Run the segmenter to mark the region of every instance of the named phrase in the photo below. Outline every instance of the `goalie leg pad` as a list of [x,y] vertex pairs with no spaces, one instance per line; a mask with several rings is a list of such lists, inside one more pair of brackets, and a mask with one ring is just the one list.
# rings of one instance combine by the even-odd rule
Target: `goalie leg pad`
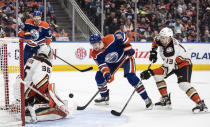
[[68,109],[66,109],[67,105],[66,107],[64,103],[60,98],[59,99],[55,92],[55,85],[56,84],[52,83],[51,84],[50,83],[48,88],[49,92],[49,106],[53,108],[55,108],[59,111],[60,109],[62,113],[63,112],[66,114],[61,116],[63,116],[66,117],[69,113]]
[[[34,110],[36,114],[35,113],[36,118],[36,122],[43,121],[56,120],[66,117],[67,114],[61,110],[57,108],[52,108],[48,106],[50,105],[46,104],[36,104],[33,106],[33,110]],[[33,123],[35,123],[32,120],[30,121]]]

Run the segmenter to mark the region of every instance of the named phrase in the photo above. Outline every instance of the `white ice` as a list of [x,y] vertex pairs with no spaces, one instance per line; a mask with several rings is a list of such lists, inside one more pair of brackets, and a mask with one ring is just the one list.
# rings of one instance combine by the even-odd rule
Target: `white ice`
[[[145,104],[139,95],[135,93],[133,97],[121,116],[114,116],[109,112],[112,110],[121,111],[131,94],[134,89],[123,76],[123,72],[121,70],[115,74],[115,80],[107,86],[110,88],[110,105],[106,106],[96,106],[93,101],[85,110],[75,112],[74,118],[68,118],[55,121],[44,122],[40,122],[36,124],[26,124],[26,127],[210,127],[210,112],[205,113],[201,114],[193,114],[191,110],[195,105],[178,86],[176,77],[172,75],[166,81],[168,85],[168,90],[171,94],[171,97],[173,109],[169,111],[153,109],[154,110],[145,110]],[[95,71],[83,72],[83,73],[76,71],[69,72],[53,72],[51,79],[56,85],[56,90],[60,98],[64,100],[68,100],[71,107],[74,104],[81,106],[85,105],[89,100],[97,91],[97,87],[95,81]],[[193,71],[192,78],[192,84],[197,90],[201,98],[205,100],[206,105],[210,108],[210,71]],[[148,80],[144,80],[143,82],[146,89],[149,95],[154,103],[159,101],[160,95],[157,89],[153,77]],[[69,93],[73,93],[74,97],[71,99],[68,97]],[[137,71],[137,75],[139,76],[140,71]]]

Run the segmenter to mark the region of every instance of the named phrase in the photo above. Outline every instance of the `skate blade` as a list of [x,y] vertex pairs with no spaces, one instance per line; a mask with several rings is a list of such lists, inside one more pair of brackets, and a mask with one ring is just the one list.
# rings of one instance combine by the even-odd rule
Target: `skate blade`
[[153,104],[152,104],[148,107],[146,107],[146,110],[152,110],[153,108]]
[[109,101],[105,101],[103,102],[95,102],[95,105],[109,105]]
[[208,110],[209,109],[203,109],[205,110],[201,111],[198,109],[197,109],[192,112],[195,114],[202,114],[209,113]]
[[155,105],[155,109],[158,110],[172,110],[172,106],[171,105],[163,106],[159,106]]

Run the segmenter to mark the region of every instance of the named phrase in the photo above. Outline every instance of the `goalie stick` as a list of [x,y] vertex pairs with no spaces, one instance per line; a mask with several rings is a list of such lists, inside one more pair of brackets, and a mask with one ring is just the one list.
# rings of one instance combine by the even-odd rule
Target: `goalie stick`
[[[91,96],[93,97],[83,106],[77,106],[77,110],[84,110],[92,101],[97,95],[100,91],[99,89],[94,95],[95,96]],[[125,62],[128,58],[128,56],[126,56],[122,62],[120,64],[115,70],[112,74],[113,76],[117,71]],[[106,82],[102,87],[102,89],[105,84],[106,86]]]
[[[127,101],[123,108],[120,112],[114,111],[116,110],[111,110],[111,114],[115,115],[116,116],[120,116],[123,112],[127,106],[134,94],[136,90],[135,88],[134,90]],[[150,69],[150,68],[152,64],[153,63],[150,63],[147,69],[147,70]]]
[[81,72],[84,72],[89,71],[93,69],[93,67],[91,67],[84,69],[80,70],[82,69],[79,69],[73,65],[66,61],[60,57],[54,54],[53,55],[55,56],[59,59],[61,60],[75,69]]

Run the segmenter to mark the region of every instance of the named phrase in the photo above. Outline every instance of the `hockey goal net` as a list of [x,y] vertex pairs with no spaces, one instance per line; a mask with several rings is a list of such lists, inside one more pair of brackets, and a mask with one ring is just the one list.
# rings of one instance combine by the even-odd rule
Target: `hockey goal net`
[[23,42],[21,39],[17,38],[12,38],[9,37],[5,38],[0,38],[0,127],[13,126],[23,126],[25,125],[25,121],[24,90],[24,86],[16,81],[16,77],[19,75],[23,80],[24,78],[24,73],[23,52]]

